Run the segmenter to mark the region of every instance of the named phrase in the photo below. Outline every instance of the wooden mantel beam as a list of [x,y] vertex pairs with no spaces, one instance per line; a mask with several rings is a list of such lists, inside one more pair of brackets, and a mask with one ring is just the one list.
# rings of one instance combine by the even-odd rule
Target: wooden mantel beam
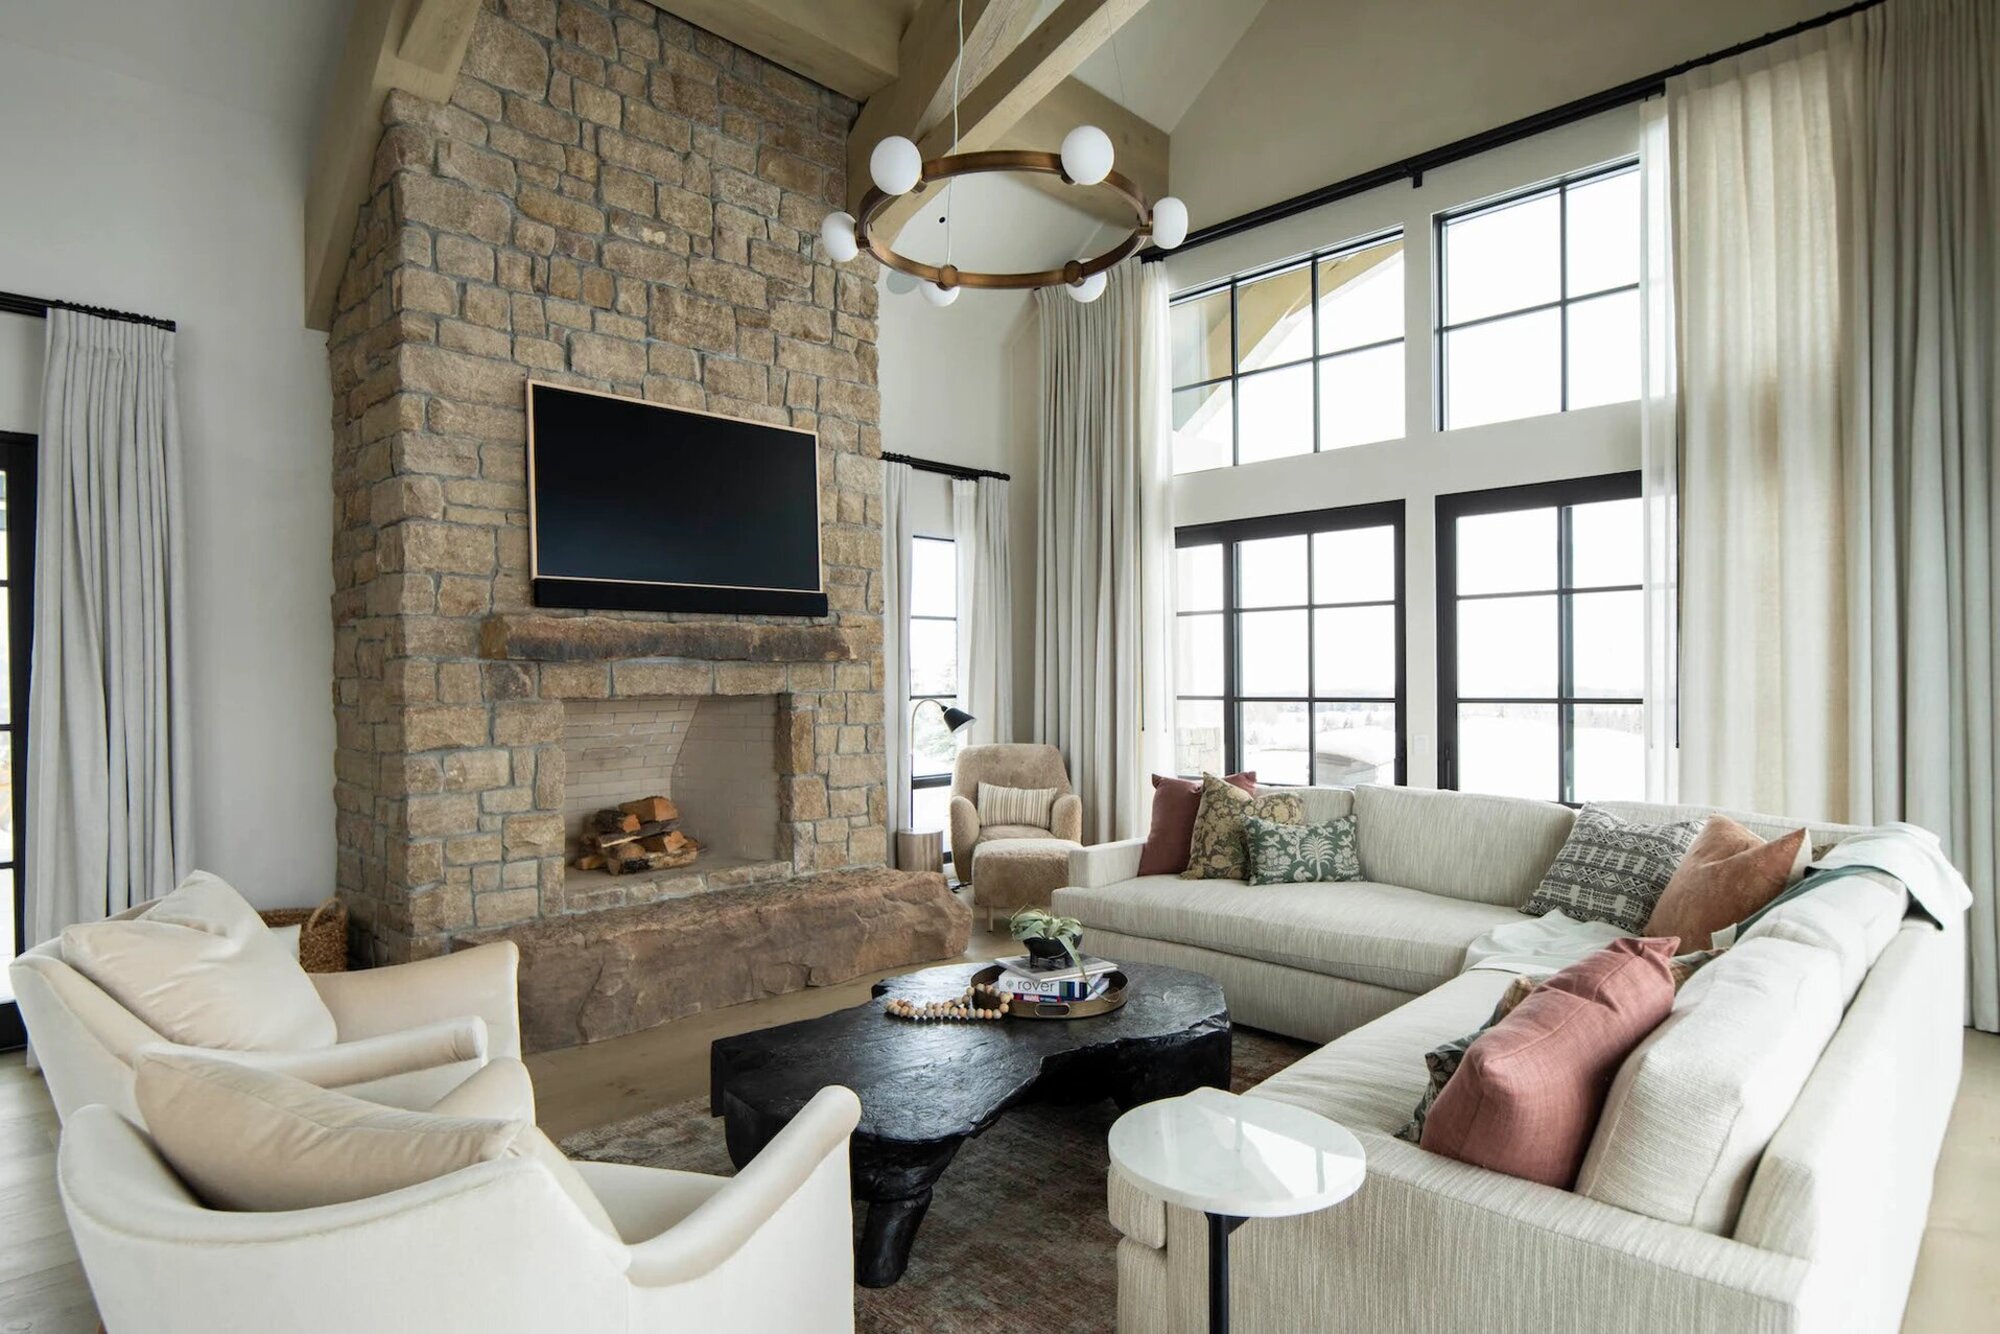
[[304,295],[307,327],[323,331],[330,329],[335,299],[347,262],[356,220],[366,197],[374,158],[381,135],[381,109],[390,91],[399,89],[435,101],[448,101],[473,30],[480,0],[358,0],[314,153],[305,202],[304,233],[305,258]]
[[[976,151],[996,147],[1028,114],[1066,82],[1082,62],[1144,6],[1147,0],[1066,0],[1000,58],[989,73],[967,88],[958,108],[958,151]],[[865,164],[875,142],[891,133],[913,137],[926,160],[952,150],[953,126],[949,114],[927,127],[906,111],[898,124],[884,114],[876,125],[867,124],[876,99],[871,99],[851,141],[850,155],[861,167],[848,173],[849,211],[856,211],[871,182]],[[893,238],[922,205],[921,195],[913,193],[893,201],[873,222],[873,231]],[[896,99],[901,106],[929,106],[935,89],[925,90],[921,81]],[[892,94],[894,85],[875,97]]]

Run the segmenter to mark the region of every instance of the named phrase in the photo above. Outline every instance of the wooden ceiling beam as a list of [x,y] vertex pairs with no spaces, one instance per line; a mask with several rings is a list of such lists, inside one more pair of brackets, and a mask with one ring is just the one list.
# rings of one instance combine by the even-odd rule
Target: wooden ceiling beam
[[[998,60],[989,73],[968,88],[958,106],[958,150],[970,152],[996,147],[1029,113],[1065,83],[1081,63],[1145,5],[1146,0],[1066,0]],[[874,144],[890,133],[913,137],[926,160],[951,151],[953,126],[948,115],[927,128],[917,123],[918,112],[905,111],[903,121],[889,122],[886,113],[871,125],[858,124],[850,142],[851,159],[861,168],[848,173],[849,211],[855,213],[870,183],[866,165]],[[893,238],[922,206],[922,196],[914,192],[892,202],[873,222],[874,232]],[[916,84],[901,103],[907,107],[930,104],[934,92]]]
[[898,77],[898,53],[907,10],[880,0],[651,0],[657,7],[858,101],[867,100]]
[[322,331],[330,330],[336,296],[347,262],[357,218],[366,198],[374,158],[381,136],[381,111],[389,92],[398,89],[435,101],[449,100],[479,9],[479,0],[358,0],[312,160],[304,213],[304,298],[307,327]]

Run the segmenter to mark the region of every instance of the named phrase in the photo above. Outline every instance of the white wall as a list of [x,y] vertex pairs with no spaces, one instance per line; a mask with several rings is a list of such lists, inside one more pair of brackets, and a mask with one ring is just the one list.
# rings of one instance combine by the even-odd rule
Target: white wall
[[[176,319],[182,412],[194,782],[193,857],[264,905],[313,902],[331,892],[333,870],[329,389],[323,336],[305,329],[302,312],[302,206],[311,119],[347,6],[336,1],[246,7],[184,0],[132,17],[149,32],[156,17],[203,19],[192,33],[166,22],[218,72],[205,90],[183,61],[164,76],[196,89],[149,81],[147,51],[104,7],[10,0],[0,36],[0,289],[145,312]],[[0,318],[0,427],[34,430],[41,322]],[[256,72],[255,88],[223,82],[235,67]],[[258,111],[255,99],[283,95],[286,108]]]
[[1684,0],[1647,4],[1610,0],[1270,0],[1173,130],[1170,157],[1172,189],[1187,201],[1197,228],[1621,84],[1834,8],[1830,0]]
[[[1034,380],[1022,383],[1020,365],[1039,375],[1038,326],[1031,297],[1018,292],[966,292],[953,306],[937,309],[915,293],[899,296],[883,292],[879,325],[883,447],[886,451],[1009,474],[1013,573],[1015,740],[1032,736],[1035,512],[1038,468]],[[917,533],[951,537],[952,523],[949,481],[940,474],[917,473],[910,493]]]
[[1435,353],[1432,326],[1433,214],[1597,164],[1636,154],[1639,123],[1637,108],[1626,108],[1429,174],[1421,188],[1395,184],[1235,238],[1183,253],[1167,262],[1173,289],[1182,290],[1341,242],[1400,227],[1405,241],[1407,434],[1403,439],[1177,477],[1174,516],[1179,526],[1399,499],[1405,501],[1406,711],[1409,783],[1421,787],[1436,783],[1436,592],[1434,504],[1440,494],[1637,469],[1640,463],[1638,405],[1620,404],[1448,432],[1437,430],[1434,405]]

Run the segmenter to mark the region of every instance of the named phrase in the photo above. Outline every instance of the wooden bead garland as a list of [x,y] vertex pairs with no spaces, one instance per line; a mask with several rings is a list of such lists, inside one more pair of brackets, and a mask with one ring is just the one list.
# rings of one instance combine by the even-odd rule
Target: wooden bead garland
[[885,1013],[892,1017],[917,1022],[962,1021],[991,1021],[1006,1018],[1005,1001],[995,988],[983,984],[971,987],[955,999],[926,1002],[918,1002],[903,998],[893,998],[885,1004]]

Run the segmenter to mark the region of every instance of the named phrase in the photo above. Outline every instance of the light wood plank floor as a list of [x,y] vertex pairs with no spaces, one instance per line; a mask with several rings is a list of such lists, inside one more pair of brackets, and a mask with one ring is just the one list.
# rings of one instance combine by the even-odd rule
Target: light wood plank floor
[[[1905,1334],[1950,1334],[1995,1327],[2000,1301],[2000,1115],[2000,1036],[1967,1032],[1963,1083],[1939,1163],[1931,1212],[1904,1328]],[[19,1052],[0,1057],[0,1334],[92,1334],[96,1327],[94,1307],[61,1213],[54,1180],[54,1113],[40,1078],[27,1072]],[[729,1008],[591,1046],[531,1058],[542,1124],[552,1138],[703,1093],[707,1085],[707,1048],[712,1038],[820,1014],[864,1000],[872,978]],[[985,958],[1008,952],[1010,941],[982,930],[976,932],[966,957]]]

